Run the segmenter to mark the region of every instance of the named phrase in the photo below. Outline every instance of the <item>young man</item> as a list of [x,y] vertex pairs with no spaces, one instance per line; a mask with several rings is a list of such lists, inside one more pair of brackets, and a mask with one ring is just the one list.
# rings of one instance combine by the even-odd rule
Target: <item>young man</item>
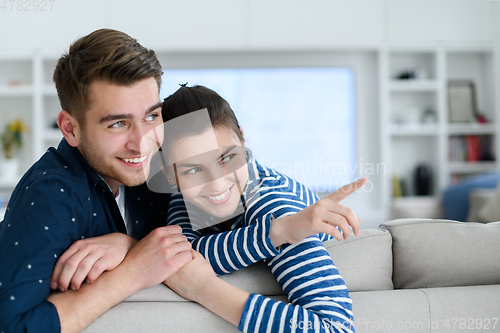
[[[158,149],[161,133],[150,134],[162,123],[159,95],[162,70],[154,52],[146,49],[126,34],[114,30],[102,29],[80,38],[58,62],[54,77],[62,108],[57,120],[64,137],[57,149],[50,148],[26,173],[13,192],[4,220],[0,225],[0,332],[57,332],[80,331],[100,315],[138,290],[161,283],[192,259],[190,244],[181,233],[181,228],[162,227],[146,235],[165,220],[169,199],[168,195],[153,195],[142,185],[149,171],[151,157]],[[93,283],[80,285],[83,280],[91,282],[104,271],[108,271]],[[151,139],[141,147],[140,143],[144,135]],[[51,287],[65,292],[49,294]],[[54,265],[65,251],[54,271]],[[71,278],[70,291],[67,285]]]

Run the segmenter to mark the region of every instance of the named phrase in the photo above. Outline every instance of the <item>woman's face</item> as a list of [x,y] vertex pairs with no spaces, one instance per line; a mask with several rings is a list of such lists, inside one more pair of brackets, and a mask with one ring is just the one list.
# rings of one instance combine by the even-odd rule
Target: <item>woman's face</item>
[[184,198],[199,208],[212,215],[219,218],[228,217],[234,213],[238,206],[242,192],[249,177],[244,146],[234,132],[224,127],[209,129],[202,134],[185,138],[176,142],[170,149],[168,175],[170,182],[175,181]]

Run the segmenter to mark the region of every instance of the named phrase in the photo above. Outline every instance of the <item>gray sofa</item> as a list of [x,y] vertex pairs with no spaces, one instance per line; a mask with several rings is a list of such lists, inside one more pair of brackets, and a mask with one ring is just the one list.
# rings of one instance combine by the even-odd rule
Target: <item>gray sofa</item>
[[[402,219],[381,224],[380,229],[362,230],[360,235],[341,242],[334,240],[325,242],[325,246],[335,262],[349,289],[352,300],[356,332],[458,332],[475,331],[500,332],[500,222],[486,224],[424,219]],[[139,292],[115,307],[94,322],[85,332],[237,332],[236,328],[197,304],[183,299],[162,284]],[[258,263],[240,271],[221,277],[230,283],[250,292],[254,292],[287,302],[282,291],[265,265]]]

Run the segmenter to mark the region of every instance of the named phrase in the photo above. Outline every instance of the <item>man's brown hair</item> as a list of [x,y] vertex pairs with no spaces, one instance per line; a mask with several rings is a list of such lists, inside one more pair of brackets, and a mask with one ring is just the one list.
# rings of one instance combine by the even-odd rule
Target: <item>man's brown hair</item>
[[70,46],[69,51],[60,58],[55,69],[53,77],[62,109],[67,111],[83,125],[84,113],[89,107],[91,102],[89,98],[91,83],[97,80],[103,80],[115,84],[127,86],[143,79],[152,78],[156,80],[159,90],[160,88],[162,71],[161,66],[153,50],[149,50],[138,43],[137,40],[122,32],[110,29],[99,29],[79,39]]

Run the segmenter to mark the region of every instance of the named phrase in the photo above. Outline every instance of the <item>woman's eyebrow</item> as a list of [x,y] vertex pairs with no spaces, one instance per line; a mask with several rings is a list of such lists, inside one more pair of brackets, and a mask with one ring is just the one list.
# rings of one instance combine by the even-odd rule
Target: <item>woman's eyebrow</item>
[[219,158],[224,156],[237,147],[236,145],[231,145],[233,146],[229,146],[225,151],[221,153],[220,157],[216,158],[219,159]]
[[189,168],[196,167],[200,166],[200,164],[184,163],[174,163],[174,165],[178,168]]

